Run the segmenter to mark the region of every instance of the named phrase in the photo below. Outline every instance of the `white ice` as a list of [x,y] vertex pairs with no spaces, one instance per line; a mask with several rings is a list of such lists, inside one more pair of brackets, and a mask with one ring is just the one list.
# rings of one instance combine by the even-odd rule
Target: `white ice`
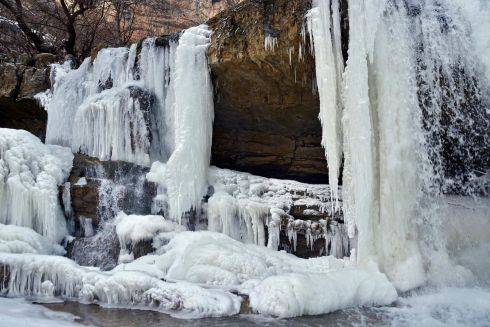
[[199,207],[202,197],[207,193],[207,176],[210,161],[214,112],[212,84],[207,59],[207,50],[209,46],[211,32],[205,24],[185,30],[181,36],[175,54],[175,73],[174,77],[175,107],[175,148],[167,163],[164,183],[167,191],[170,219],[180,222],[184,213]]
[[240,308],[241,298],[226,291],[215,289],[206,289],[186,282],[170,283],[161,280],[144,271],[135,271],[128,265],[121,265],[108,272],[101,272],[98,268],[82,267],[69,259],[63,257],[23,254],[14,255],[0,252],[0,265],[7,265],[10,270],[10,280],[4,294],[10,297],[26,296],[39,297],[49,299],[58,296],[87,303],[95,302],[105,306],[126,306],[148,308],[174,314],[186,315],[186,317],[194,317],[225,316],[237,314]]
[[37,233],[29,228],[12,225],[8,225],[0,224],[0,252],[9,253],[30,253],[35,254],[58,255],[64,255],[66,251],[64,250],[62,246],[53,243],[45,237]]
[[40,305],[35,305],[23,299],[1,298],[0,296],[0,325],[5,326],[41,327],[81,327],[82,325],[76,322],[76,317],[71,314],[52,311]]
[[28,227],[56,243],[60,242],[67,233],[65,218],[58,199],[58,188],[67,178],[72,167],[73,156],[70,150],[62,147],[43,144],[38,138],[28,132],[22,130],[0,129],[0,223]]
[[319,116],[322,126],[322,145],[325,149],[328,164],[329,184],[332,190],[332,198],[336,200],[335,204],[338,209],[338,187],[340,168],[342,156],[342,132],[341,123],[342,101],[341,95],[342,87],[343,60],[341,51],[340,24],[340,17],[338,0],[328,1],[314,1],[312,7],[307,16],[308,28],[315,54],[316,79],[320,98],[320,111]]

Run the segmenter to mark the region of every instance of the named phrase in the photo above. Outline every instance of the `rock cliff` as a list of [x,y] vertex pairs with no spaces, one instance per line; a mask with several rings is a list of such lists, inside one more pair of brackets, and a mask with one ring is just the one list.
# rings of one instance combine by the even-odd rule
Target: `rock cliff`
[[321,183],[327,182],[327,167],[324,152],[320,145],[321,137],[321,127],[318,119],[319,101],[315,89],[314,59],[311,55],[309,41],[302,36],[304,17],[310,6],[309,1],[297,0],[279,0],[277,1],[246,1],[212,18],[208,23],[214,32],[209,53],[209,59],[215,90],[215,116],[212,161],[216,166],[244,171],[270,177],[297,179],[301,181]]
[[49,64],[55,61],[56,57],[50,54],[38,54],[33,59],[26,55],[21,55],[14,60],[10,58],[0,58],[0,79],[2,82],[0,85],[0,127],[6,127],[20,129],[25,129],[44,140],[47,117],[46,110],[42,109],[34,98],[34,95],[49,88]]

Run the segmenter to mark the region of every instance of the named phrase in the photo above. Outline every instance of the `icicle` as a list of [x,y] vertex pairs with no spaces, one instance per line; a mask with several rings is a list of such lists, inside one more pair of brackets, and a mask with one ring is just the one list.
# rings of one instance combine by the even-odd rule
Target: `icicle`
[[139,99],[133,97],[133,92],[138,92],[137,89],[131,89],[127,88],[120,90],[116,88],[105,91],[92,98],[89,102],[80,106],[75,116],[74,124],[79,127],[74,130],[72,145],[73,152],[81,152],[103,160],[123,160],[146,166],[150,164],[149,151],[150,130]]
[[[340,96],[342,81],[343,61],[340,49],[340,26],[338,8],[338,0],[334,0],[335,5],[332,4],[332,8],[336,8],[337,12],[330,12],[331,3],[328,1],[313,1],[313,7],[308,14],[308,31],[314,47],[316,67],[316,79],[320,100],[320,112],[319,117],[322,124],[322,145],[325,149],[328,164],[329,180],[329,184],[332,190],[332,197],[335,202],[335,207],[338,208],[338,184],[342,152],[341,110],[342,106]],[[333,26],[331,26],[331,15],[333,19]]]
[[264,39],[264,46],[266,51],[270,51],[274,52],[277,45],[277,37],[272,36],[270,35],[266,35]]
[[356,227],[359,233],[358,238],[358,249],[357,254],[359,262],[370,259],[375,253],[373,216],[377,214],[374,206],[375,200],[375,161],[373,145],[374,133],[372,124],[373,120],[370,102],[368,68],[366,41],[371,36],[366,36],[367,31],[373,31],[372,27],[366,28],[365,24],[377,24],[377,22],[366,22],[362,2],[357,1],[349,1],[349,20],[350,24],[349,43],[349,56],[344,77],[344,107],[343,122],[345,163],[343,193],[344,203],[344,216],[349,229],[349,236],[353,237]]

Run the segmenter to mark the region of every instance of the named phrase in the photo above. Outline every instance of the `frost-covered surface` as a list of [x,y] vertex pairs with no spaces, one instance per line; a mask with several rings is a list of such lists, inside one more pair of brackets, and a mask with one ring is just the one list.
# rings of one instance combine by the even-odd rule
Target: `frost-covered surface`
[[75,322],[76,318],[74,315],[66,313],[56,312],[47,309],[40,305],[34,305],[27,301],[22,299],[0,298],[0,321],[2,325],[7,326],[41,327],[80,327],[82,325]]
[[207,232],[184,232],[177,235],[166,245],[159,250],[162,255],[143,257],[128,265],[125,269],[140,269],[151,271],[169,280],[184,280],[189,282],[235,289],[250,296],[250,304],[256,312],[284,317],[289,317],[307,314],[318,314],[358,305],[384,305],[393,302],[397,296],[395,290],[383,274],[367,269],[365,270],[350,266],[350,260],[341,260],[330,257],[323,257],[311,259],[301,259],[287,253],[274,251],[264,247],[238,242],[222,234]]
[[96,268],[81,267],[74,262],[64,257],[21,254],[14,255],[7,254],[0,254],[0,263],[10,267],[10,281],[7,289],[2,290],[8,296],[28,296],[41,297],[47,299],[57,296],[74,299],[84,302],[93,302],[109,306],[121,306],[144,307],[176,314],[186,314],[190,317],[197,317],[231,315],[239,312],[241,299],[237,296],[225,291],[216,289],[207,289],[184,282],[174,283],[168,283],[156,278],[145,272],[132,271],[123,265],[109,272],[102,272]]
[[59,255],[64,255],[65,251],[62,246],[53,243],[45,237],[37,233],[29,228],[12,225],[8,225],[0,224],[0,252],[9,253],[29,253],[36,254]]
[[67,178],[72,166],[73,155],[69,149],[50,145],[44,145],[37,137],[23,130],[0,129],[0,223],[28,227],[33,229],[53,242],[59,243],[67,233],[65,219],[58,198],[58,188]]
[[[279,245],[279,233],[282,228],[286,229],[291,240],[296,239],[298,231],[302,231],[306,236],[307,245],[313,247],[313,242],[320,238],[326,238],[326,254],[331,244],[331,253],[338,257],[342,257],[349,254],[349,242],[342,224],[329,227],[328,218],[338,219],[341,214],[335,210],[328,185],[316,185],[300,183],[295,181],[267,178],[230,170],[211,167],[206,180],[210,187],[209,196],[203,214],[208,220],[208,230],[223,233],[241,242],[262,245],[266,245],[273,249],[277,249]],[[160,192],[156,198],[154,208],[156,212],[168,212],[168,200],[164,185],[160,182],[164,179],[167,166],[160,162],[155,162],[147,176],[148,180],[159,183]],[[295,219],[289,214],[293,207],[301,208],[303,215],[318,216],[317,222]],[[266,226],[269,231],[269,237],[266,244]]]

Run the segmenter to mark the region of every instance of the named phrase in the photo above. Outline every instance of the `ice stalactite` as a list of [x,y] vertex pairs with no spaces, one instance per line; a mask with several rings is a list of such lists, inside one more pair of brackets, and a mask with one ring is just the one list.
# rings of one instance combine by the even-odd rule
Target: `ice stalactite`
[[25,131],[20,130],[0,129],[0,223],[21,226],[31,228],[51,241],[56,243],[60,242],[67,233],[64,215],[58,200],[58,187],[63,184],[68,176],[72,166],[73,155],[69,149],[50,145],[45,145],[35,136]]
[[165,183],[167,190],[169,209],[169,218],[180,222],[184,213],[200,207],[201,200],[207,191],[207,175],[210,162],[212,135],[212,128],[214,113],[212,84],[207,59],[207,49],[210,43],[211,32],[205,24],[197,27],[193,27],[185,31],[180,38],[176,51],[175,58],[174,90],[175,94],[175,148],[167,163],[165,171]]
[[72,148],[74,152],[78,151],[103,160],[123,160],[142,165],[148,165],[150,161],[149,155],[150,145],[150,129],[147,122],[150,113],[147,108],[142,108],[142,103],[133,95],[138,89],[128,88],[121,89],[110,89],[94,96],[90,100],[79,107],[74,119],[74,125],[79,127],[74,129],[73,134]]
[[308,30],[314,50],[316,66],[316,78],[320,100],[320,111],[319,116],[322,126],[322,145],[325,149],[328,164],[329,180],[329,184],[332,190],[332,196],[335,201],[336,208],[338,208],[338,184],[342,154],[342,133],[341,122],[342,104],[341,93],[343,66],[343,60],[341,51],[340,24],[340,17],[338,0],[317,1],[312,2],[313,7],[308,14],[307,20],[308,24]]
[[[292,181],[271,179],[214,167],[211,167],[208,180],[214,191],[207,204],[208,230],[222,233],[248,244],[266,245],[271,249],[278,250],[280,243],[280,234],[282,230],[289,238],[291,245],[290,250],[295,251],[298,238],[298,231],[301,231],[301,237],[307,237],[307,245],[313,247],[313,242],[318,239],[330,235],[331,231],[327,233],[328,225],[326,219],[318,223],[307,220],[295,219],[289,214],[295,206],[303,215],[315,215],[326,214],[331,218],[334,213],[330,191],[328,185],[309,185]],[[343,257],[349,254],[349,245],[343,247],[343,253],[335,252],[336,256]],[[311,238],[307,234],[302,236],[309,226],[314,226]],[[347,237],[343,230],[338,237]],[[328,246],[325,251],[328,255]],[[266,239],[266,228],[268,237]]]
[[44,93],[37,95],[37,97],[48,113],[48,118],[46,130],[46,144],[55,144],[69,147],[71,146],[73,127],[73,121],[78,107],[88,95],[88,91],[86,88],[86,80],[91,67],[91,60],[87,57],[77,69],[72,69],[74,62],[68,61],[61,65],[53,65],[51,71],[51,76],[50,76],[52,88]]

